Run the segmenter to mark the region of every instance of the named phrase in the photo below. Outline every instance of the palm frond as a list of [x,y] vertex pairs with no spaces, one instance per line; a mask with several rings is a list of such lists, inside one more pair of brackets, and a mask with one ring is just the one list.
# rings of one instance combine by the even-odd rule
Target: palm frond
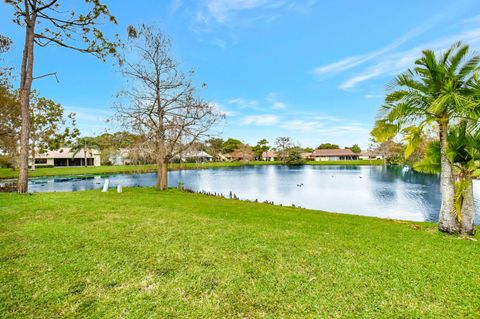
[[473,72],[477,72],[479,70],[480,56],[476,55],[475,55],[466,62],[465,62],[459,71],[457,77],[461,79],[465,79],[467,76]]
[[469,49],[469,45],[462,45],[461,41],[454,44],[449,48],[450,52],[455,50],[455,54],[446,60],[444,62],[449,70],[450,74],[454,74],[457,68],[468,53]]
[[418,162],[413,165],[414,169],[417,171],[426,173],[430,174],[439,173],[441,169],[440,158],[440,143],[437,141],[431,142],[427,145],[425,158]]

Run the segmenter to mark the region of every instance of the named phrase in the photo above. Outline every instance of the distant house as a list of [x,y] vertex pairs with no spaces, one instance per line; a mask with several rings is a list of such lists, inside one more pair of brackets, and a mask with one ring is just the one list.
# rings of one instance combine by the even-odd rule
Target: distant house
[[209,154],[203,151],[187,151],[175,156],[172,160],[174,162],[211,162],[214,158]]
[[129,150],[121,148],[117,152],[110,154],[108,161],[113,165],[127,165],[132,164],[132,162],[130,158]]
[[359,154],[353,152],[349,149],[316,149],[311,155],[314,161],[330,161],[353,160],[358,160],[359,158]]
[[370,151],[365,151],[367,152],[361,152],[359,155],[359,159],[364,160],[383,160],[384,158],[384,156],[380,154],[376,154]]
[[[86,153],[82,150],[75,154],[72,152],[71,148],[61,148],[58,150],[52,151],[48,151],[45,153],[40,154],[36,154],[35,159],[35,166],[39,167],[46,166],[60,167],[75,166],[85,166],[85,157],[87,166],[101,166],[101,160],[100,153],[98,150],[88,149]],[[32,163],[32,157],[29,158],[29,165],[33,164]]]
[[262,152],[262,160],[265,161],[275,161],[276,158],[278,158],[278,156],[277,152],[269,150],[271,151]]
[[302,152],[301,154],[300,152],[300,157],[305,160],[310,161],[310,160],[314,160],[312,156],[312,153],[306,152]]
[[114,152],[109,155],[108,160],[112,165],[132,165],[151,164],[155,163],[155,155],[153,150],[147,145],[138,145],[131,148],[121,148]]

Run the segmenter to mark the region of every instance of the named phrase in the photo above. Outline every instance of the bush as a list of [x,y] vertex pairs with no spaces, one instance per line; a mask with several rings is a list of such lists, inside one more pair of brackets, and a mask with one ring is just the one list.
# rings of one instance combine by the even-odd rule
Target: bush
[[0,156],[0,168],[12,168],[12,160],[11,156],[6,155],[4,156]]
[[305,159],[302,158],[301,154],[301,150],[294,148],[289,151],[288,156],[286,160],[286,164],[289,165],[304,165],[305,163]]

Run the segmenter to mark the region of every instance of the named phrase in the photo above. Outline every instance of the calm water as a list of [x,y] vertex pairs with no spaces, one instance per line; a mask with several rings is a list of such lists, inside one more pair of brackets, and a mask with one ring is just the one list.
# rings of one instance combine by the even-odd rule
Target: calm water
[[[440,204],[439,176],[421,174],[397,167],[375,166],[314,166],[293,167],[273,166],[255,166],[228,168],[178,171],[169,172],[169,186],[175,186],[182,181],[187,188],[195,190],[222,193],[226,195],[231,191],[242,199],[272,201],[278,204],[289,205],[294,204],[302,207],[337,212],[418,221],[436,221]],[[111,188],[120,184],[125,187],[134,186],[154,186],[156,174],[150,174],[124,174],[67,178],[58,177],[31,179],[29,187],[31,192],[75,191],[97,189],[101,189],[105,178],[109,178]],[[480,181],[474,182],[477,211],[480,206]]]

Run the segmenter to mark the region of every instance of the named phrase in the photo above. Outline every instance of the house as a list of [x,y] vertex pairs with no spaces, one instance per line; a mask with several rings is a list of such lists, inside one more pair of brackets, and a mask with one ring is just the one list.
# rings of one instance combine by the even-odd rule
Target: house
[[130,158],[129,150],[122,148],[117,151],[117,152],[110,154],[109,159],[108,157],[109,162],[113,165],[127,165],[132,164],[132,160]]
[[314,161],[330,161],[353,160],[358,160],[359,158],[359,154],[353,152],[349,149],[316,149],[311,155]]
[[383,160],[384,158],[384,156],[380,154],[376,154],[370,151],[365,151],[367,152],[361,152],[359,155],[359,159],[364,160]]
[[277,152],[271,150],[262,153],[262,160],[265,161],[275,161],[275,160],[278,156]]
[[[92,149],[87,149],[86,153],[82,150],[76,153],[72,152],[71,148],[61,148],[54,151],[48,151],[44,153],[40,154],[36,154],[35,159],[35,166],[40,167],[44,166],[55,167],[80,166],[85,166],[85,158],[87,166],[100,166],[101,162],[100,151]],[[29,165],[33,164],[32,163],[32,158],[30,155],[29,161]]]
[[306,152],[302,152],[301,154],[300,152],[300,157],[305,160],[310,161],[310,160],[314,160],[312,156],[312,153]]
[[182,153],[175,156],[172,160],[174,162],[211,162],[214,158],[209,154],[204,151],[186,151]]

